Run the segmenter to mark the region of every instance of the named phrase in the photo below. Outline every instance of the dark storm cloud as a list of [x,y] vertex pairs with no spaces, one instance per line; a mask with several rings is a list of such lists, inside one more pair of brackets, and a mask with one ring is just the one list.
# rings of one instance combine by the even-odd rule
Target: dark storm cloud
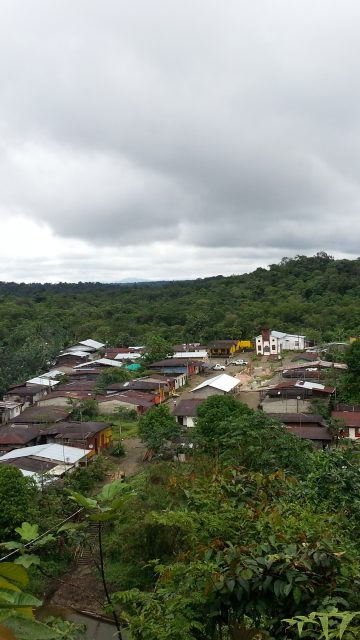
[[[360,87],[357,68],[360,7],[355,0],[346,2],[266,0],[220,2],[213,0],[134,1],[34,0],[29,6],[17,0],[4,2],[0,32],[0,172],[0,217],[19,215],[50,227],[57,238],[85,240],[90,261],[93,249],[157,246],[148,254],[153,274],[158,273],[159,243],[163,248],[162,263],[188,246],[188,273],[199,274],[195,253],[199,251],[208,274],[212,269],[212,251],[218,247],[231,247],[218,271],[229,272],[228,260],[236,248],[242,249],[242,269],[264,258],[325,249],[340,254],[357,253],[355,237],[360,230]],[[127,269],[133,270],[136,250],[127,253]],[[84,257],[80,260],[84,274],[92,270]],[[56,270],[66,272],[63,257]]]

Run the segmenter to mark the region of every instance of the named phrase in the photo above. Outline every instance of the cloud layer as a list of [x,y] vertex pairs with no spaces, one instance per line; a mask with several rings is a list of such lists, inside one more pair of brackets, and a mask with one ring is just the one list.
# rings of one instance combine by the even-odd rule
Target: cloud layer
[[293,3],[288,0],[219,1],[215,0],[136,0],[76,0],[33,0],[28,6],[18,0],[4,0],[0,30],[0,228],[3,250],[0,256],[0,280],[119,280],[123,278],[166,279],[242,272],[296,253],[313,253],[320,249],[351,257],[358,254],[357,237],[360,231],[360,87],[358,75],[360,5],[354,0]]

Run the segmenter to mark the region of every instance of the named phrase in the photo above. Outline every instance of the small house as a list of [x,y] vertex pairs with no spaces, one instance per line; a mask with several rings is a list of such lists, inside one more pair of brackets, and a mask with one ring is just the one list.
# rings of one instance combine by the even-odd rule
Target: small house
[[228,358],[232,356],[240,350],[240,340],[228,339],[230,340],[216,340],[212,341],[209,345],[210,357],[221,357]]
[[198,398],[205,399],[213,395],[226,395],[230,393],[235,393],[235,392],[240,384],[240,380],[232,376],[225,374],[221,374],[203,382],[196,387],[191,391],[197,399]]
[[197,414],[197,410],[199,406],[203,403],[203,399],[199,398],[195,398],[191,399],[186,399],[182,400],[174,405],[172,410],[172,414],[176,419],[179,423],[185,427],[194,427]]

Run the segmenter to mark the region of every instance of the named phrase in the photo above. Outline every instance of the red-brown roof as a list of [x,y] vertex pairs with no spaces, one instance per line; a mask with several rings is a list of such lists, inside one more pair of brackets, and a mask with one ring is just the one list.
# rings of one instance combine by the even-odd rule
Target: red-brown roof
[[12,419],[11,422],[20,424],[43,423],[49,423],[64,420],[70,415],[72,409],[61,408],[49,406],[33,406],[26,409],[18,416]]
[[288,431],[299,437],[303,439],[316,440],[327,441],[331,441],[332,438],[328,431],[326,427],[314,427],[303,426],[299,427],[286,427]]
[[188,416],[193,417],[197,416],[197,408],[205,401],[202,399],[184,399],[179,402],[172,410],[172,415],[180,417]]
[[349,427],[360,427],[360,411],[332,411],[332,418],[340,419],[344,422],[344,426]]

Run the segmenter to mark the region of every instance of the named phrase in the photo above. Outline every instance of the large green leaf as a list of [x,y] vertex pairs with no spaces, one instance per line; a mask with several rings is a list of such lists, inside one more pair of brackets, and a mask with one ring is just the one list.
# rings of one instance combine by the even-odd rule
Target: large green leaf
[[16,563],[16,565],[21,565],[26,568],[28,568],[33,565],[39,565],[40,563],[40,558],[37,556],[33,554],[27,554],[19,557],[15,559],[14,563]]
[[23,522],[21,526],[14,529],[20,535],[21,539],[27,542],[29,542],[33,540],[38,537],[39,533],[39,528],[37,524],[33,525],[27,522]]
[[0,576],[0,593],[2,589],[15,591],[19,591],[20,589],[19,587]]
[[17,608],[38,607],[42,604],[40,600],[29,594],[21,592],[15,592],[4,590],[0,590],[0,608]]
[[1,546],[9,550],[21,549],[25,546],[21,543],[13,541],[11,541],[7,542],[1,543]]
[[[14,635],[17,640],[56,640],[61,638],[62,634],[57,631],[38,621],[23,617],[15,614],[6,619],[5,625]],[[1,640],[2,640],[2,636],[0,636]]]
[[87,498],[78,492],[72,491],[70,493],[70,498],[88,510],[90,510],[94,509],[98,507],[98,504],[96,500],[89,498]]
[[27,572],[22,567],[18,566],[11,562],[2,562],[0,565],[0,576],[8,579],[22,586],[26,586],[29,580]]
[[107,484],[103,486],[101,492],[97,496],[98,500],[103,501],[110,501],[114,499],[118,494],[124,490],[124,481],[119,479]]

